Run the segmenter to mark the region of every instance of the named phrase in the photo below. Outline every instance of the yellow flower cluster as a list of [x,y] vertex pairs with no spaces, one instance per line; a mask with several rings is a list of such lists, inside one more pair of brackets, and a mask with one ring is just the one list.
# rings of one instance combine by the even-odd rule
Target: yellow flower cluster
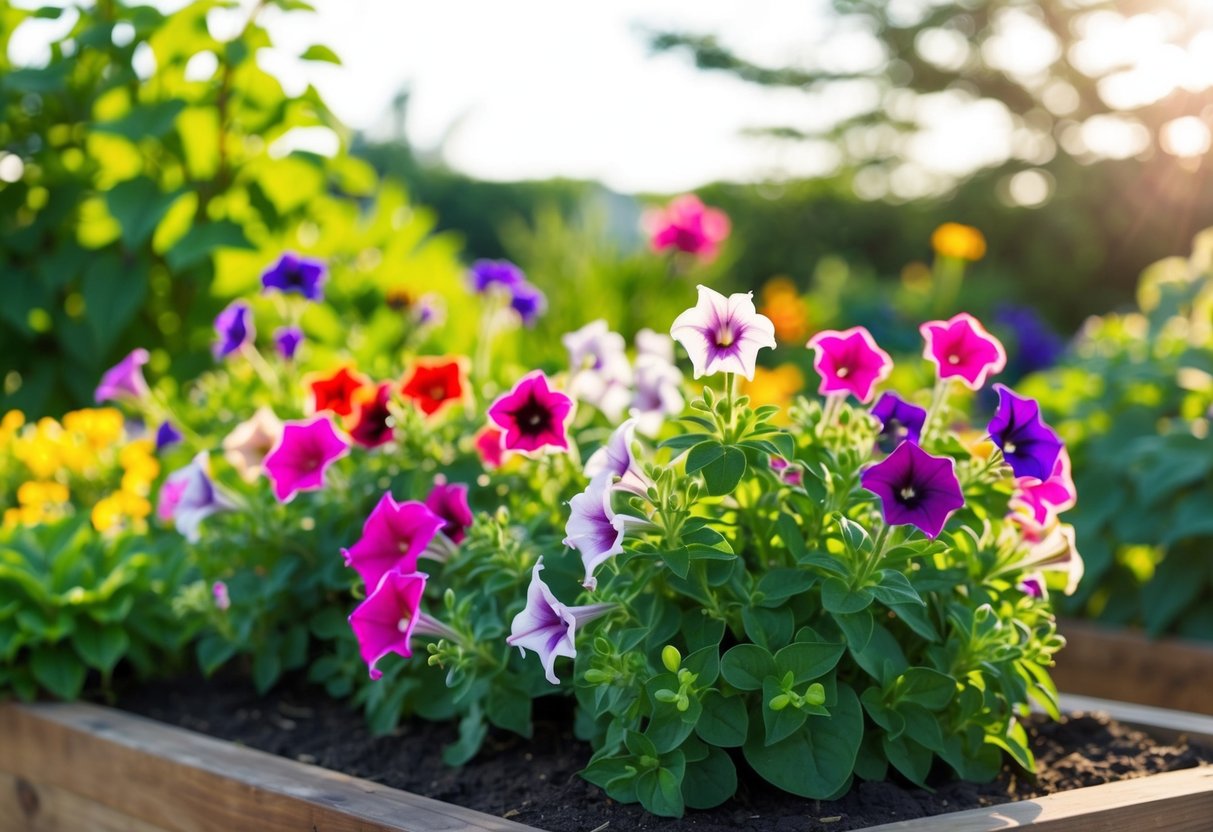
[[756,367],[753,381],[743,381],[742,391],[751,398],[751,406],[776,405],[781,407],[780,418],[783,418],[787,408],[791,403],[794,396],[803,390],[805,382],[803,373],[794,364],[785,364],[773,369]]
[[73,491],[104,489],[107,481],[121,472],[120,488],[96,502],[91,511],[92,524],[100,531],[115,528],[127,518],[139,524],[152,512],[148,495],[160,469],[150,440],[138,440],[123,444],[125,432],[122,414],[114,408],[80,409],[66,414],[61,421],[45,417],[29,424],[20,411],[10,411],[0,418],[0,448],[7,449],[5,456],[17,463],[15,469],[3,472],[21,482],[16,489],[16,505],[4,508],[3,526],[33,525],[58,519],[71,512]]
[[941,224],[931,235],[931,245],[939,256],[971,261],[981,260],[986,252],[986,241],[982,233],[974,227],[953,222]]
[[774,277],[764,285],[761,292],[762,306],[759,311],[771,320],[774,326],[776,338],[781,343],[801,343],[809,336],[809,322],[805,304],[794,283],[788,277]]

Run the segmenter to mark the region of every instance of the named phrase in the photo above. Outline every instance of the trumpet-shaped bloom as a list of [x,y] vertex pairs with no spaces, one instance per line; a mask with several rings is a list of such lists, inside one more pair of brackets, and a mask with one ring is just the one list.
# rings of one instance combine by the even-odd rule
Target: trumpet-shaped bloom
[[377,667],[377,662],[390,653],[395,653],[405,658],[412,657],[410,640],[418,626],[421,615],[419,608],[428,577],[425,573],[396,571],[384,573],[367,598],[349,615],[348,620],[358,642],[361,656],[367,664],[371,679],[379,679],[383,674]]
[[1076,504],[1077,492],[1071,473],[1071,465],[1068,453],[1064,447],[1059,454],[1050,477],[1043,481],[1029,477],[1016,478],[1016,488],[1011,501],[1012,509],[1022,507],[1031,513],[1034,521],[1043,526]]
[[105,372],[95,392],[94,396],[97,403],[128,398],[136,400],[142,399],[148,395],[150,391],[142,373],[142,368],[151,359],[147,350],[140,348],[134,350],[115,366]]
[[260,476],[264,459],[282,437],[283,424],[269,407],[261,406],[252,417],[236,426],[224,439],[222,445],[225,453],[225,457],[245,481],[253,482]]
[[658,252],[671,249],[691,254],[706,262],[716,257],[722,244],[728,237],[731,229],[729,218],[723,211],[705,206],[697,196],[689,194],[674,198],[666,207],[645,212],[644,224],[650,235],[650,242],[653,250]]
[[592,454],[585,464],[584,473],[592,479],[606,471],[612,478],[619,477],[618,482],[613,482],[612,487],[628,491],[643,496],[651,483],[638,464],[632,451],[638,420],[634,418],[623,422],[612,434],[607,443]]
[[213,483],[210,475],[208,454],[203,452],[197,455],[190,464],[169,475],[161,488],[157,508],[157,516],[164,520],[172,520],[178,532],[190,542],[197,542],[200,536],[199,527],[203,520],[214,514],[235,509],[237,503]]
[[524,325],[530,327],[546,311],[547,305],[546,296],[539,288],[530,283],[525,282],[513,288],[510,303],[511,308],[516,312]]
[[736,293],[726,297],[708,287],[699,285],[697,305],[678,315],[671,328],[670,335],[682,344],[691,359],[695,378],[720,372],[737,372],[749,380],[753,379],[757,354],[760,348],[775,348],[774,328],[771,320],[756,311],[751,293]]
[[416,501],[397,502],[390,493],[385,493],[365,521],[360,539],[352,546],[342,551],[346,564],[359,573],[368,589],[378,585],[383,575],[393,570],[409,572],[415,571],[418,559],[446,521],[424,504]]
[[1023,559],[1004,568],[999,572],[1030,571],[1056,571],[1064,573],[1066,577],[1065,595],[1072,595],[1084,575],[1085,567],[1083,560],[1076,547],[1075,531],[1071,525],[1053,522],[1049,527],[1042,527],[1027,517],[1015,514],[1011,516],[1021,527],[1024,542],[1028,544],[1028,551]]
[[588,589],[595,589],[598,583],[593,575],[598,566],[623,551],[623,542],[628,525],[645,523],[642,519],[615,513],[611,505],[611,472],[604,470],[594,477],[584,491],[572,498],[569,504],[570,514],[565,528],[566,534],[564,545],[579,549],[585,570],[583,585]]
[[282,434],[275,448],[265,457],[263,465],[266,473],[273,483],[275,496],[281,503],[289,502],[300,491],[317,490],[324,486],[325,471],[331,463],[347,454],[350,444],[336,431],[328,417],[318,416],[309,420],[288,422],[284,425]]
[[526,605],[511,622],[511,635],[506,639],[509,645],[518,647],[523,656],[528,648],[539,655],[547,680],[553,684],[560,684],[553,667],[558,656],[576,658],[575,635],[577,628],[613,610],[617,605],[606,603],[569,607],[557,600],[539,574],[543,567],[541,557],[533,568],[532,579],[528,589]]
[[880,497],[885,522],[891,525],[913,525],[930,538],[937,537],[951,513],[964,506],[964,498],[955,471],[954,461],[950,458],[932,456],[913,443],[905,440],[885,460],[864,470],[861,475],[861,485]]
[[466,530],[472,525],[474,519],[468,501],[468,485],[460,483],[448,484],[441,476],[435,483],[425,500],[425,505],[444,522],[440,530],[452,542],[458,544],[466,538]]
[[504,432],[489,424],[481,429],[474,438],[475,447],[484,465],[488,468],[496,468],[501,466],[504,458],[503,440],[505,436]]
[[824,330],[814,335],[806,346],[815,351],[814,368],[821,378],[819,392],[823,395],[835,393],[851,394],[864,403],[870,401],[876,385],[888,377],[892,370],[893,362],[889,355],[878,346],[868,330],[860,325],[843,331]]
[[156,432],[154,446],[157,453],[167,447],[180,442],[183,438],[182,434],[171,422],[166,420],[158,428]]
[[987,331],[976,318],[967,313],[960,313],[945,321],[933,321],[922,324],[920,330],[925,342],[923,356],[935,364],[939,379],[958,378],[970,389],[977,390],[984,385],[988,376],[999,373],[1005,368],[1007,357],[1002,343]]
[[573,398],[594,405],[612,422],[619,420],[631,400],[632,369],[626,354],[626,344],[622,336],[609,330],[606,320],[596,320],[576,331],[564,334],[562,341],[569,355],[570,369],[569,391]]
[[567,450],[569,446],[566,431],[566,422],[572,410],[572,400],[562,393],[550,389],[545,375],[541,372],[535,372],[526,376],[508,393],[498,398],[490,407],[488,413],[491,420],[505,432],[502,447],[508,451],[533,452],[548,446]]
[[474,262],[469,271],[469,277],[475,293],[482,294],[495,285],[510,290],[526,282],[525,274],[518,266],[508,260],[494,260],[482,259]]
[[636,359],[633,396],[629,413],[636,420],[637,428],[642,434],[652,437],[658,435],[667,417],[676,416],[684,410],[685,402],[682,392],[683,374],[676,366],[658,355],[643,353]]
[[359,445],[368,448],[380,447],[394,439],[394,429],[389,404],[391,397],[391,383],[385,382],[374,388],[363,388],[355,397],[355,413],[353,425],[350,429],[350,437]]
[[276,350],[283,359],[289,361],[293,360],[304,339],[304,334],[300,328],[293,326],[286,326],[276,330],[274,334],[274,342]]
[[919,442],[927,414],[926,410],[904,400],[891,391],[883,393],[869,413],[881,422],[882,427],[877,442],[885,453],[890,452],[903,441]]
[[371,384],[370,379],[352,371],[347,367],[342,367],[326,376],[310,376],[305,379],[305,384],[310,392],[311,413],[329,411],[340,416],[348,416],[352,414],[355,406],[355,394]]
[[216,359],[225,358],[253,341],[255,333],[251,307],[243,301],[234,301],[218,314],[214,323],[217,339],[213,347],[213,352]]
[[775,456],[771,456],[769,460],[769,467],[779,475],[783,482],[789,485],[798,487],[803,485],[803,471],[799,466],[794,466],[787,460],[781,457]]
[[417,359],[401,389],[403,395],[414,402],[424,415],[431,416],[448,406],[463,401],[466,395],[466,362],[459,358]]
[[323,261],[304,257],[289,252],[283,254],[262,276],[263,293],[276,292],[299,294],[310,301],[320,301],[323,297],[323,285],[327,277],[327,266]]
[[1042,419],[1038,402],[1019,396],[1004,385],[996,384],[994,388],[999,397],[999,402],[994,416],[987,426],[990,437],[1001,450],[1016,477],[1030,477],[1043,481],[1050,478],[1064,445],[1057,435]]
[[1038,571],[1022,577],[1018,584],[1018,588],[1025,594],[1034,598],[1047,598],[1047,588],[1043,574]]

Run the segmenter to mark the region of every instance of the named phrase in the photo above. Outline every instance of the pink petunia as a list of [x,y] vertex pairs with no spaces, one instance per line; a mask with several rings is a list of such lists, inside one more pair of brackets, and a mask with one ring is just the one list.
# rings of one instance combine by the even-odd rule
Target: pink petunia
[[814,367],[821,378],[819,393],[826,395],[836,393],[851,394],[865,404],[872,398],[876,385],[888,377],[894,367],[891,357],[878,346],[868,330],[860,325],[843,331],[828,330],[819,332],[808,342],[807,347],[815,351]]
[[935,364],[939,379],[958,378],[970,389],[977,390],[983,386],[989,376],[1001,372],[1006,366],[1006,353],[1000,341],[988,332],[977,319],[967,313],[960,313],[945,321],[934,321],[923,323],[919,328],[925,342],[923,356]]

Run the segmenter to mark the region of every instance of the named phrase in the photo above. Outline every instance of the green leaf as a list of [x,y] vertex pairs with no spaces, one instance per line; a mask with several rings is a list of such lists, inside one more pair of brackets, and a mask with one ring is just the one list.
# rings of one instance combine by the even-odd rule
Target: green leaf
[[878,573],[879,583],[870,589],[877,600],[886,605],[907,604],[917,604],[921,606],[926,605],[907,577],[899,571],[891,569],[885,569]]
[[685,470],[688,475],[701,470],[706,466],[723,458],[726,451],[725,447],[716,441],[707,441],[695,445],[688,454],[685,464]]
[[636,791],[638,799],[644,808],[654,814],[666,817],[681,817],[685,810],[682,794],[682,782],[685,771],[685,762],[680,752],[675,752],[681,765],[660,768],[643,772],[636,780]]
[[87,321],[92,331],[96,353],[107,353],[139,310],[147,294],[148,283],[145,265],[124,264],[112,253],[95,258],[84,273],[81,291],[88,314]]
[[474,704],[470,710],[459,722],[459,737],[457,741],[446,746],[442,753],[443,761],[449,766],[460,766],[472,759],[480,749],[488,731],[488,726],[484,719],[478,706]]
[[281,657],[277,651],[264,647],[255,655],[252,667],[252,677],[257,693],[265,693],[277,682],[281,675],[282,669]]
[[1012,756],[1012,757],[1021,768],[1029,772],[1034,771],[1034,758],[1030,750],[1027,736],[1023,727],[1016,719],[1012,719],[1005,734],[986,734],[986,742],[1001,748]]
[[107,674],[111,672],[130,646],[130,638],[122,627],[113,624],[101,626],[84,626],[77,629],[72,638],[72,643],[80,657],[90,666]]
[[939,711],[946,707],[956,694],[957,682],[953,677],[927,667],[912,667],[900,676],[895,683],[895,697],[897,701],[913,702],[931,711]]
[[318,44],[315,44],[308,47],[300,56],[301,60],[306,60],[331,63],[337,65],[341,65],[341,59],[332,49],[326,46]]
[[804,592],[811,588],[817,579],[816,575],[803,569],[785,568],[775,568],[764,574],[758,583],[757,590],[762,593],[762,606],[772,606]]
[[781,682],[773,677],[768,677],[763,682],[762,712],[764,727],[764,745],[770,746],[788,737],[803,726],[808,715],[805,711],[791,706],[778,710],[772,709],[771,703],[774,698],[782,694]]
[[872,637],[874,629],[874,618],[870,608],[854,614],[833,614],[832,617],[841,629],[846,640],[848,648],[854,653],[864,651],[867,647]]
[[837,614],[849,614],[861,612],[869,606],[874,599],[873,593],[868,587],[852,590],[845,581],[839,578],[829,577],[822,583],[822,605],[829,612]]
[[929,617],[926,609],[921,604],[892,604],[888,607],[916,634],[929,641],[936,642],[940,641],[940,636],[934,624]]
[[789,671],[793,674],[794,684],[798,685],[817,679],[832,671],[847,648],[844,644],[820,642],[795,642],[780,650],[774,655],[775,667],[775,675],[781,675]]
[[178,114],[186,107],[186,101],[178,99],[172,99],[148,104],[138,104],[122,117],[113,120],[96,123],[94,128],[99,132],[114,133],[136,142],[146,138],[161,138],[170,131]]
[[874,625],[866,645],[860,649],[851,652],[859,666],[883,686],[889,684],[907,668],[908,663],[899,643],[887,629],[880,625]]
[[746,471],[746,461],[744,453],[735,447],[726,447],[722,456],[710,462],[703,467],[701,472],[709,495],[716,496],[722,496],[732,493],[740,482]]
[[701,698],[702,712],[695,728],[696,732],[701,739],[714,746],[725,747],[739,747],[745,742],[749,720],[743,697],[739,696],[726,697],[717,691],[709,691]]
[[761,690],[763,679],[775,673],[775,659],[768,650],[756,644],[739,644],[729,649],[721,658],[721,673],[730,684],[741,690]]
[[742,621],[747,635],[756,643],[768,649],[774,650],[787,644],[792,639],[795,627],[795,616],[791,608],[785,606],[772,609],[746,606],[742,610]]
[[30,661],[30,669],[34,678],[41,686],[60,699],[69,700],[76,698],[82,689],[86,675],[86,668],[74,652],[65,644],[57,644],[35,650]]
[[714,643],[697,650],[685,658],[682,666],[697,675],[696,686],[702,688],[713,685],[719,676],[720,666],[720,657],[718,643]]
[[183,193],[180,189],[166,194],[149,178],[141,176],[117,184],[105,194],[108,210],[121,225],[122,239],[127,249],[133,251],[140,248],[150,237],[172,204]]
[[682,784],[682,795],[687,806],[696,809],[709,809],[719,805],[734,795],[737,787],[737,773],[732,761],[727,753],[713,747],[708,749],[708,755],[703,759],[687,765]]
[[237,645],[224,639],[214,633],[205,635],[197,641],[196,650],[197,661],[204,675],[209,676],[230,659],[237,652]]
[[532,700],[527,690],[513,681],[509,674],[503,674],[493,680],[486,702],[486,716],[491,723],[496,726],[528,738],[532,735]]
[[799,563],[806,553],[803,532],[793,517],[785,512],[781,512],[776,522],[775,528],[778,535],[787,549]]
[[930,771],[934,756],[931,751],[904,735],[893,740],[886,736],[882,738],[882,746],[888,760],[899,772],[916,785],[923,786]]
[[635,731],[628,731],[625,735],[625,744],[629,752],[638,757],[647,756],[655,758],[659,756],[657,749],[650,739],[645,735]]
[[252,249],[256,248],[247,239],[241,226],[231,221],[224,220],[194,227],[172,246],[166,254],[166,259],[171,269],[178,271],[186,270],[204,261],[212,255],[216,248]]

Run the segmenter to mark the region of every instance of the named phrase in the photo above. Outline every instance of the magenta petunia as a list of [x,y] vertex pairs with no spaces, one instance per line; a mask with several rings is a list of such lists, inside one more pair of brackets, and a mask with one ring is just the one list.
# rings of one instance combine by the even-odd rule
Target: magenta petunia
[[531,649],[539,655],[547,680],[554,685],[560,683],[553,666],[558,656],[576,658],[575,637],[576,628],[613,610],[618,605],[606,603],[569,607],[558,601],[539,574],[543,567],[541,557],[533,569],[531,582],[528,589],[526,606],[511,621],[511,635],[506,639],[509,645],[518,647],[525,657],[526,649]]
[[1012,508],[1022,507],[1030,512],[1036,524],[1046,525],[1059,514],[1071,508],[1076,504],[1077,492],[1071,473],[1071,465],[1068,453],[1063,446],[1059,454],[1050,477],[1043,481],[1033,477],[1018,477],[1015,482],[1015,490],[1011,502]]
[[885,521],[890,525],[913,525],[930,538],[937,537],[951,514],[964,505],[963,493],[955,473],[955,464],[951,458],[932,456],[911,441],[904,441],[883,461],[864,470],[861,475],[861,485],[880,497]]
[[455,639],[458,635],[448,627],[422,612],[419,607],[428,577],[425,573],[394,570],[383,575],[373,592],[350,614],[348,620],[358,642],[361,656],[368,666],[371,679],[380,679],[383,673],[376,666],[379,661],[392,652],[409,659],[412,655],[410,640],[413,635],[429,635]]
[[397,502],[390,493],[385,493],[365,521],[360,539],[351,548],[341,550],[347,564],[360,574],[368,590],[377,586],[383,575],[393,570],[415,572],[418,559],[446,522],[428,507],[417,501]]
[[440,530],[451,542],[458,544],[466,538],[466,531],[472,524],[474,519],[468,501],[468,485],[460,483],[449,484],[440,476],[425,499],[425,505],[444,522]]
[[692,362],[695,378],[720,372],[737,373],[749,380],[753,380],[758,350],[776,347],[773,321],[756,311],[751,293],[735,293],[727,297],[706,286],[699,285],[697,305],[679,314],[671,326],[670,335],[685,348]]
[[866,403],[872,398],[876,385],[888,377],[894,367],[891,357],[877,345],[869,331],[860,325],[843,331],[826,330],[818,333],[808,342],[807,347],[815,351],[814,368],[821,378],[819,393],[825,395],[839,393],[854,395],[860,402]]
[[729,235],[731,226],[728,216],[722,211],[707,206],[694,194],[686,194],[675,198],[664,208],[647,211],[643,219],[653,249],[658,252],[672,249],[693,255],[707,263],[716,258],[720,247]]
[[116,401],[128,398],[137,400],[145,398],[150,392],[141,368],[148,363],[150,356],[146,349],[139,348],[134,350],[115,366],[105,372],[94,394],[95,402],[100,403],[112,400]]
[[264,458],[263,467],[266,474],[272,481],[275,495],[280,502],[289,502],[299,491],[316,490],[324,486],[325,471],[330,464],[349,453],[349,443],[336,430],[326,415],[318,415],[309,420],[286,422],[275,448]]
[[491,420],[505,432],[501,447],[508,451],[532,452],[551,447],[567,450],[569,446],[566,425],[573,403],[569,397],[549,387],[547,377],[539,370],[522,378],[510,392],[500,397],[489,407],[488,414]]
[[939,379],[960,378],[965,385],[973,390],[978,390],[984,385],[989,375],[997,374],[1005,368],[1007,357],[1002,343],[987,331],[978,320],[968,313],[960,313],[945,321],[934,321],[923,323],[919,328],[925,342],[923,356],[935,364]]

